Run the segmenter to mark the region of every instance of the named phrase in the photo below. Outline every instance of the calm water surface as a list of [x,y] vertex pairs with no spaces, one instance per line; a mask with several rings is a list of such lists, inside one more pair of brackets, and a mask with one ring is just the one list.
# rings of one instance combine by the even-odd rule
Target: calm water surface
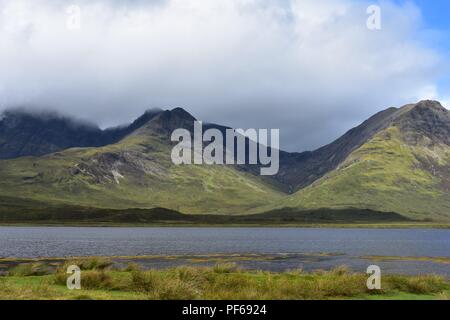
[[[299,228],[104,228],[70,227],[0,227],[0,257],[17,258],[33,258],[100,255],[109,256],[160,255],[185,255],[250,253],[276,256],[286,254],[283,259],[238,262],[244,267],[265,269],[278,271],[300,267],[307,270],[323,268],[327,269],[339,265],[346,264],[357,270],[363,270],[374,262],[362,256],[450,257],[450,230],[424,229],[333,229]],[[376,261],[386,272],[415,274],[426,273],[438,273],[450,276],[450,264],[413,261]],[[328,253],[337,255],[318,257],[307,256],[316,253]],[[167,266],[163,261],[153,261],[152,267]],[[182,263],[176,261],[171,264]]]

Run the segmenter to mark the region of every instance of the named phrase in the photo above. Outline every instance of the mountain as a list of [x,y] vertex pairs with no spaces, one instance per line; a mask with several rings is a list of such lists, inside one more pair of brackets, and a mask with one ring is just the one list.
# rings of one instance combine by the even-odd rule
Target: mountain
[[63,150],[74,147],[97,147],[106,145],[117,142],[128,134],[132,132],[161,112],[161,110],[150,110],[146,112],[139,118],[128,126],[113,128],[102,130],[95,125],[81,122],[58,114],[54,112],[44,111],[39,113],[35,112],[30,112],[22,109],[6,110],[0,117],[0,159],[10,159],[25,156],[39,156]]
[[118,142],[99,147],[81,148],[73,148],[37,157],[23,157],[0,161],[0,196],[21,198],[53,204],[63,204],[105,208],[146,208],[161,207],[180,211],[184,213],[223,213],[232,214],[254,209],[282,197],[282,193],[252,174],[240,171],[232,166],[174,166],[171,160],[171,150],[174,144],[169,139],[171,132],[178,127],[189,128],[193,126],[194,117],[181,108],[154,113],[145,120],[134,122],[133,130]]
[[[292,218],[308,211],[306,220],[315,215],[351,217],[347,210],[356,210],[360,216],[366,212],[373,214],[377,212],[396,213],[415,219],[450,220],[450,137],[450,113],[436,101],[423,101],[399,108],[390,108],[376,114],[335,141],[314,151],[299,153],[280,152],[280,173],[273,177],[260,177],[258,166],[173,165],[170,156],[173,144],[170,140],[171,132],[179,127],[192,131],[194,117],[182,108],[149,111],[127,126],[102,130],[94,126],[83,125],[66,118],[24,114],[4,116],[0,123],[0,158],[11,158],[0,161],[0,210],[15,207],[13,203],[37,204],[41,211],[47,206],[54,208],[60,205],[90,207],[102,209],[153,208],[166,208],[184,213],[207,214],[239,214],[273,212],[276,216]],[[215,128],[224,131],[226,127],[214,124],[204,124],[204,129]]]
[[450,220],[450,112],[434,101],[422,101],[416,104],[408,105],[398,109],[391,108],[376,115],[357,128],[353,129],[335,142],[314,152],[310,157],[316,154],[326,155],[323,162],[314,164],[325,169],[331,166],[335,167],[313,183],[280,201],[275,208],[294,208],[299,210],[315,208],[365,208],[381,211],[393,211],[415,219]]
[[289,190],[296,191],[304,187],[309,185],[329,172],[335,169],[355,150],[365,143],[377,133],[387,127],[397,110],[396,108],[390,108],[378,113],[367,120],[360,125],[350,130],[338,139],[331,143],[314,151],[299,153],[292,153],[282,152],[280,156],[280,171],[276,178],[282,184],[288,186]]

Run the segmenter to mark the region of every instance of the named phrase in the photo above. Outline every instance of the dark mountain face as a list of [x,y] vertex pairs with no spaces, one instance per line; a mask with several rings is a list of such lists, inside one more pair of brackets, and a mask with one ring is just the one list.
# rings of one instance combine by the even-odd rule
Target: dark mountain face
[[74,120],[51,113],[37,114],[19,110],[6,110],[0,118],[0,159],[10,159],[25,156],[39,156],[74,147],[97,147],[115,143],[131,134],[141,134],[158,135],[168,139],[173,131],[178,128],[185,128],[193,132],[193,124],[196,119],[182,108],[177,108],[165,111],[157,109],[147,111],[130,125],[102,130],[96,126],[75,122]]
[[0,124],[0,158],[4,159],[30,155],[41,155],[57,151],[74,146],[99,146],[102,142],[102,131],[97,127],[85,124],[77,123],[69,119],[58,116],[54,114],[42,114],[38,115],[27,113],[23,111],[6,111],[3,115]]
[[422,101],[414,105],[409,105],[404,107],[399,110],[398,115],[393,121],[394,125],[400,128],[404,135],[404,137],[408,144],[415,145],[425,138],[429,139],[429,143],[443,143],[450,146],[450,112],[442,106],[439,102],[426,100],[428,101]]
[[0,159],[9,159],[24,156],[39,156],[55,152],[74,147],[97,147],[106,145],[117,142],[143,125],[163,111],[158,110],[152,110],[145,113],[131,124],[127,126],[107,129],[103,130],[94,125],[77,122],[69,118],[63,117],[53,113],[47,113],[35,114],[20,110],[10,110],[4,112],[0,118]]
[[158,135],[163,137],[169,140],[173,131],[180,128],[183,128],[193,132],[194,122],[196,119],[190,114],[182,108],[177,108],[170,110],[162,111],[155,115],[135,130],[132,134],[139,135]]

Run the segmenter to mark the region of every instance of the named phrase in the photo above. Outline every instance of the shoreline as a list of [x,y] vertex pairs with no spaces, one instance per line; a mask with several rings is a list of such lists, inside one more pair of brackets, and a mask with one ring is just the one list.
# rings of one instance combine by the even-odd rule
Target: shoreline
[[78,222],[74,223],[50,222],[44,222],[40,223],[32,222],[2,222],[0,227],[62,227],[111,228],[303,228],[308,229],[312,228],[325,229],[410,229],[450,229],[450,223],[426,222],[384,223],[297,223],[281,223],[277,224],[269,223],[266,224],[262,223],[249,224],[243,223],[235,224],[183,223],[166,222],[154,223],[116,223],[105,222],[97,223],[89,222],[83,223]]
[[[318,270],[330,270],[337,267],[344,266],[350,270],[360,270],[353,262],[357,260],[367,261],[367,265],[383,262],[393,262],[400,263],[409,261],[419,263],[425,262],[443,266],[450,264],[450,256],[369,256],[364,255],[348,257],[347,262],[331,263],[327,267],[314,265],[321,260],[340,259],[347,255],[343,253],[322,252],[288,253],[232,253],[220,252],[216,253],[206,253],[166,254],[121,255],[50,256],[46,257],[0,257],[0,276],[5,274],[9,269],[25,265],[47,265],[55,268],[71,261],[83,261],[106,262],[115,269],[131,264],[135,264],[147,270],[162,270],[180,267],[194,267],[198,268],[209,267],[219,264],[233,264],[240,269],[252,272],[258,271],[282,273],[288,272],[299,267],[268,267],[271,263],[277,264],[283,261],[290,261],[294,259],[298,261],[297,265],[306,272],[314,272]],[[416,273],[392,271],[386,274],[392,275],[417,276],[423,273]],[[449,272],[439,273],[429,270],[423,274],[432,274],[439,275],[450,280]]]
[[[288,253],[279,253],[275,254],[265,253],[254,253],[250,252],[240,253],[233,253],[220,252],[216,253],[205,253],[193,254],[189,253],[183,254],[169,254],[165,255],[161,254],[147,255],[149,254],[137,255],[96,255],[76,256],[42,257],[26,257],[22,258],[10,257],[0,257],[0,263],[15,262],[23,263],[30,262],[56,261],[93,259],[101,259],[120,260],[124,259],[131,260],[158,260],[163,259],[167,260],[188,259],[196,260],[197,259],[208,259],[212,261],[222,260],[221,261],[263,260],[267,260],[278,259],[295,255],[299,255],[307,257],[333,257],[346,255],[342,253],[322,252]],[[357,258],[378,261],[400,260],[403,261],[427,261],[444,264],[450,264],[450,257],[407,256],[395,256],[373,255],[363,255],[355,257]]]

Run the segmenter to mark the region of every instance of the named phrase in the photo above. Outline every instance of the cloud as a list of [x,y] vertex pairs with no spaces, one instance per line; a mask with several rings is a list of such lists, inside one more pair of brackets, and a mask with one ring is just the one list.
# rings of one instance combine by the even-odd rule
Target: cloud
[[382,30],[368,30],[366,26],[367,8],[372,2],[349,0],[217,0],[93,1],[81,0],[73,2],[80,8],[80,28],[67,28],[75,11],[67,12],[68,2],[61,0],[5,0],[0,2],[0,108],[25,105],[37,108],[51,108],[107,126],[129,122],[149,107],[184,107],[199,119],[237,127],[281,128],[281,148],[293,150],[311,149],[327,143],[380,109],[411,102],[434,87],[443,58],[417,36],[421,30],[421,14],[419,8],[409,3],[398,5],[390,1],[381,2]]
[[441,102],[444,107],[449,110],[450,110],[450,98],[443,98]]

